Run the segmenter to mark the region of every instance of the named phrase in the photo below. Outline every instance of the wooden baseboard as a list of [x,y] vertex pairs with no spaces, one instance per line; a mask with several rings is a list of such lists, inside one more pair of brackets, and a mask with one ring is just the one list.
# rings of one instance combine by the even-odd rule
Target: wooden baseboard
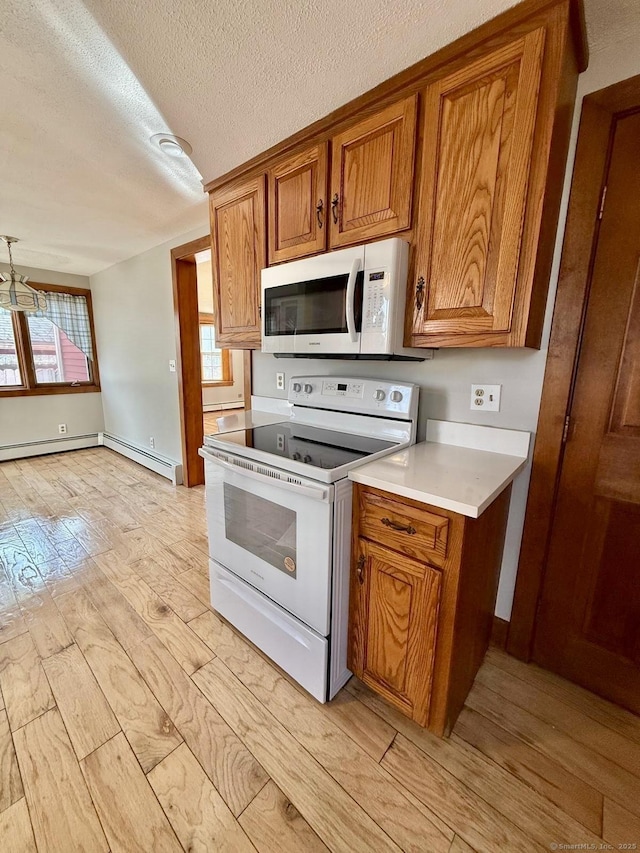
[[491,637],[490,641],[492,645],[504,650],[506,646],[510,622],[494,615]]

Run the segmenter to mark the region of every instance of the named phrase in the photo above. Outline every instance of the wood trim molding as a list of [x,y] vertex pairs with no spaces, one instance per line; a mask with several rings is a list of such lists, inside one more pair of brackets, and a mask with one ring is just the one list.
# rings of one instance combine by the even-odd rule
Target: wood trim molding
[[203,443],[204,434],[202,412],[201,366],[200,356],[198,299],[195,254],[211,247],[211,239],[208,235],[171,250],[172,279],[176,336],[176,363],[178,383],[184,485],[190,487],[204,483],[204,462],[197,452]]
[[593,256],[599,228],[598,213],[610,155],[610,147],[617,114],[640,108],[640,75],[587,96],[583,103],[562,256],[534,450],[533,463],[512,613],[506,648],[509,653],[523,660],[530,660],[538,602],[541,591],[563,454],[563,432],[570,407],[592,270]]
[[436,80],[440,73],[450,73],[456,60],[466,63],[508,34],[509,40],[514,38],[514,28],[522,27],[523,31],[536,25],[531,20],[547,13],[555,7],[569,5],[572,36],[579,72],[584,71],[588,64],[588,49],[584,19],[583,0],[525,0],[375,87],[249,160],[205,184],[204,190],[209,193],[234,180],[264,171],[272,162],[305,146],[322,142],[354,121],[380,109],[400,98],[405,98]]

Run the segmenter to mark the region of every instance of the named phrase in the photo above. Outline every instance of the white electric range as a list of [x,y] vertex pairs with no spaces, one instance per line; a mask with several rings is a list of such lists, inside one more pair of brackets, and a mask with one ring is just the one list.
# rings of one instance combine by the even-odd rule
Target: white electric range
[[350,469],[415,443],[419,388],[410,384],[355,378],[304,376],[290,379],[288,399],[292,406],[291,417],[279,423],[208,436],[200,452],[205,460],[206,500],[209,540],[211,600],[215,609],[322,703],[333,697],[351,675],[346,665],[347,647],[352,484],[347,476]]

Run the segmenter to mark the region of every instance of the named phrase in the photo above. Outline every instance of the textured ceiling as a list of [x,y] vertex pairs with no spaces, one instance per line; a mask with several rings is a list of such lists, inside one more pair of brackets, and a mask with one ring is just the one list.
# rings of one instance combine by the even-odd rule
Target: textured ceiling
[[[324,0],[320,2],[273,0],[4,0],[0,2],[0,231],[23,238],[15,252],[18,264],[89,274],[204,223],[206,215],[199,176],[212,179],[513,5],[513,0]],[[605,49],[633,31],[640,33],[640,0],[586,0],[591,50]],[[171,160],[148,144],[149,135],[169,130],[185,138],[193,145],[192,162]]]

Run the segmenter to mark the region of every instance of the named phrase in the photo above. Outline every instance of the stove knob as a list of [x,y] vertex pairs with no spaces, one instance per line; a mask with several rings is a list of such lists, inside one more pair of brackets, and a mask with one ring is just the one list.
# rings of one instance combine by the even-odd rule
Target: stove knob
[[295,393],[299,393],[302,389],[302,387],[300,383],[296,382],[292,384],[292,389]]
[[386,395],[384,390],[380,389],[379,389],[375,391],[374,396],[375,400],[379,401],[383,401],[385,399]]
[[403,399],[403,395],[400,391],[394,390],[393,392],[392,390],[390,397],[391,401],[396,402],[401,402]]
[[303,461],[306,464],[310,464],[312,461],[312,457],[308,454],[304,456]]
[[304,387],[304,392],[308,394],[309,394],[312,392],[313,388],[314,387],[310,384],[305,384]]
[[297,451],[293,453],[291,458],[295,461],[299,461],[301,458],[301,454]]

